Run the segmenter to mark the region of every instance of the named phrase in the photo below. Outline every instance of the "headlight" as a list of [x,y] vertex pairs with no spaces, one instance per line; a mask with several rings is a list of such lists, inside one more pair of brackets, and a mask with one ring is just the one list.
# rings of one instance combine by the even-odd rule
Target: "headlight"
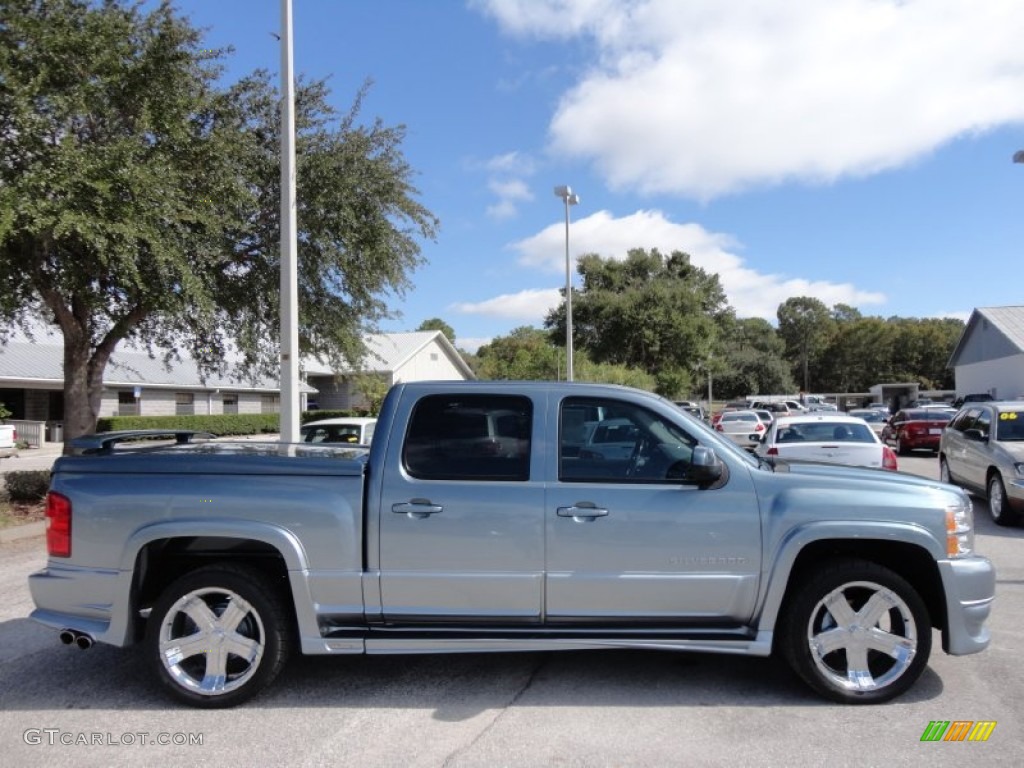
[[1015,471],[1019,477],[1024,477],[1024,462],[1020,462],[1014,464]]
[[973,514],[970,499],[965,499],[960,504],[946,508],[947,556],[951,558],[965,557],[973,553],[974,543]]

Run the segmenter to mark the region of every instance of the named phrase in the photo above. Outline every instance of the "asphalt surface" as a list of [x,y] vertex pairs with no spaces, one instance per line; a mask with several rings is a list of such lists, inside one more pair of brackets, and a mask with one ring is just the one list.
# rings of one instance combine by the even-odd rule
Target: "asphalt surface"
[[[0,762],[13,766],[250,765],[396,767],[527,766],[908,766],[1021,765],[1023,729],[1024,667],[1019,660],[1024,642],[1024,528],[999,529],[988,520],[986,504],[976,499],[977,549],[993,559],[998,569],[997,601],[990,624],[994,639],[986,652],[961,658],[944,655],[937,634],[929,668],[910,692],[889,705],[866,707],[837,706],[816,697],[774,660],[709,655],[628,651],[329,658],[296,658],[268,691],[240,709],[209,712],[183,708],[169,702],[154,683],[139,651],[96,646],[87,652],[59,645],[55,633],[31,622],[26,576],[46,563],[40,537],[0,545]],[[923,731],[934,720],[992,720],[998,723],[985,743],[921,742]],[[936,477],[938,462],[930,458],[900,459],[905,471]],[[163,734],[171,742],[200,737],[202,744],[150,745]]]

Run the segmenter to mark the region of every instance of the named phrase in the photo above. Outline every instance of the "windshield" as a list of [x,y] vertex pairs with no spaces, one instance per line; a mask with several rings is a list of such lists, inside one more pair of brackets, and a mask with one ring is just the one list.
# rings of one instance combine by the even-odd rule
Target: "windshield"
[[998,416],[996,439],[1005,442],[1024,442],[1024,410],[1019,411],[1008,411],[1000,412]]

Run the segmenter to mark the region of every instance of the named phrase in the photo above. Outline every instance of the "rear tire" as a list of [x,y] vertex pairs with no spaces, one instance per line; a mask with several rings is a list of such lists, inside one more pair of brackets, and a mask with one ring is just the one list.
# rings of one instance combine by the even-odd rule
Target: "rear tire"
[[195,707],[218,708],[234,706],[256,695],[274,679],[283,667],[291,651],[292,643],[286,603],[279,591],[259,571],[245,566],[224,564],[199,568],[179,578],[166,589],[154,606],[148,621],[145,648],[147,658],[159,680],[175,699]]
[[869,704],[885,702],[902,694],[917,680],[927,663],[931,648],[932,630],[927,609],[915,589],[902,577],[884,566],[866,560],[844,559],[808,574],[795,589],[781,618],[780,636],[781,652],[797,675],[822,696],[842,703]]

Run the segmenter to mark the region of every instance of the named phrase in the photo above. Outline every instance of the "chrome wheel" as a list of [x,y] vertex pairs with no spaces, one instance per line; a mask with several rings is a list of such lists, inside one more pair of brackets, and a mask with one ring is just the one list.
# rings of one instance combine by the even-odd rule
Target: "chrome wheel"
[[932,633],[928,611],[914,587],[899,574],[878,563],[848,557],[799,574],[780,619],[776,646],[796,673],[812,688],[826,697],[845,703],[869,704],[887,701],[906,691],[921,674],[930,654]]
[[806,636],[814,663],[822,675],[834,685],[845,690],[857,692],[875,691],[889,686],[909,669],[917,652],[918,627],[909,607],[895,592],[873,582],[854,582],[835,589],[818,602],[811,614]]
[[160,628],[159,649],[160,658],[171,678],[184,688],[202,695],[217,695],[227,693],[244,686],[258,669],[263,655],[265,632],[262,620],[249,603],[232,591],[213,587],[191,592],[180,598],[165,615]]
[[146,644],[148,658],[161,682],[178,699],[198,707],[225,707],[240,703],[257,693],[274,679],[286,661],[292,644],[288,606],[281,586],[262,572],[245,566],[226,564],[200,568],[181,577],[167,588],[152,609],[147,627]]

